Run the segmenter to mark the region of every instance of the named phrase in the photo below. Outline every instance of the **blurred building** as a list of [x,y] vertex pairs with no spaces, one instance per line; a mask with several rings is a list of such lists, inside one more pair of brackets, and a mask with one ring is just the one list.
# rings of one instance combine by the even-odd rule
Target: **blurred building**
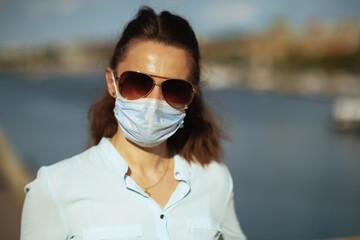
[[[360,91],[360,21],[348,20],[331,24],[316,20],[310,21],[304,29],[296,29],[284,19],[276,20],[266,31],[241,34],[236,34],[231,37],[224,37],[201,41],[203,58],[208,70],[204,75],[211,85],[215,87],[230,86],[238,86],[263,91],[280,91],[296,93],[323,93],[333,95],[357,95]],[[99,42],[79,42],[57,46],[10,46],[0,50],[0,72],[20,72],[28,74],[40,74],[57,73],[78,74],[105,71],[114,43],[107,41]],[[225,75],[233,77],[220,78]],[[216,74],[212,74],[214,70]]]

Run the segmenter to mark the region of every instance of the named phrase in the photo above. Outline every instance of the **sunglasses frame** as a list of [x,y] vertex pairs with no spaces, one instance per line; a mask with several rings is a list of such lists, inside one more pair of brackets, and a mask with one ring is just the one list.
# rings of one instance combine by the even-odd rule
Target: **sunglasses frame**
[[[164,96],[162,88],[162,84],[167,81],[169,80],[173,80],[184,81],[189,84],[192,88],[191,96],[188,101],[184,106],[186,109],[192,101],[197,91],[192,83],[183,79],[171,78],[161,76],[150,74],[145,73],[138,71],[125,71],[121,73],[119,77],[116,77],[115,75],[115,79],[118,80],[119,84],[119,87],[122,87],[124,80],[121,83],[121,79],[124,74],[133,73],[142,74],[148,76],[153,82],[153,84],[151,88],[145,95],[135,99],[131,99],[134,100],[146,97],[147,96],[152,92],[155,86],[155,85],[159,87],[161,91],[161,93],[165,101],[171,106],[175,108],[180,108],[174,106],[169,102],[168,102]],[[158,84],[155,80],[154,77],[162,79],[166,79],[165,80]],[[121,92],[121,88],[119,88],[119,92],[122,96]],[[127,99],[127,98],[123,96],[123,97]],[[116,71],[115,74],[116,76]]]

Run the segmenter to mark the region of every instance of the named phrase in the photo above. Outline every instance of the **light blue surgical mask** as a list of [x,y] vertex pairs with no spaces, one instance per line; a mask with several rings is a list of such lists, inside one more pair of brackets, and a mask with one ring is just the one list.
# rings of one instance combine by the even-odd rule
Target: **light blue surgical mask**
[[185,109],[176,109],[169,105],[166,101],[150,98],[142,98],[134,100],[130,100],[126,99],[120,95],[116,87],[114,76],[112,72],[112,77],[117,97],[115,104],[114,113],[123,134],[128,140],[140,146],[149,148],[154,147],[162,143],[172,136],[183,124],[185,116],[186,116]]

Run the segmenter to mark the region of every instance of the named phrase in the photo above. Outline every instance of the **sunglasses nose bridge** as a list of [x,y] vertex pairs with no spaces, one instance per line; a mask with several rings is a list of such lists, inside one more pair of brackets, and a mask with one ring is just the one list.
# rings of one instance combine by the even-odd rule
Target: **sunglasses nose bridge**
[[158,86],[160,89],[162,84],[160,83],[156,83],[154,80],[154,86]]
[[155,86],[159,87],[159,90],[163,98],[162,88],[162,84],[163,82],[158,83],[155,81],[153,81],[153,85],[152,92],[154,90]]
[[[162,87],[162,83],[156,83],[154,80],[153,82],[153,86],[149,93],[148,93],[147,97],[154,98],[158,99],[165,100],[163,95],[161,85]],[[155,86],[159,87],[159,89],[155,89]]]

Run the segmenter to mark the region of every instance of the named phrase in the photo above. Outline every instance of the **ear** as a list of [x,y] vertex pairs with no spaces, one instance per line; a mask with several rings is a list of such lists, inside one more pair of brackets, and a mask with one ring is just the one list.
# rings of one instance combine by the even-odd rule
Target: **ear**
[[[112,70],[109,66],[108,68],[107,66],[105,74],[107,84],[107,88],[110,95],[115,98],[117,97],[113,81],[112,76]],[[117,82],[115,79],[115,84],[117,84]],[[114,77],[116,77],[115,74]]]

